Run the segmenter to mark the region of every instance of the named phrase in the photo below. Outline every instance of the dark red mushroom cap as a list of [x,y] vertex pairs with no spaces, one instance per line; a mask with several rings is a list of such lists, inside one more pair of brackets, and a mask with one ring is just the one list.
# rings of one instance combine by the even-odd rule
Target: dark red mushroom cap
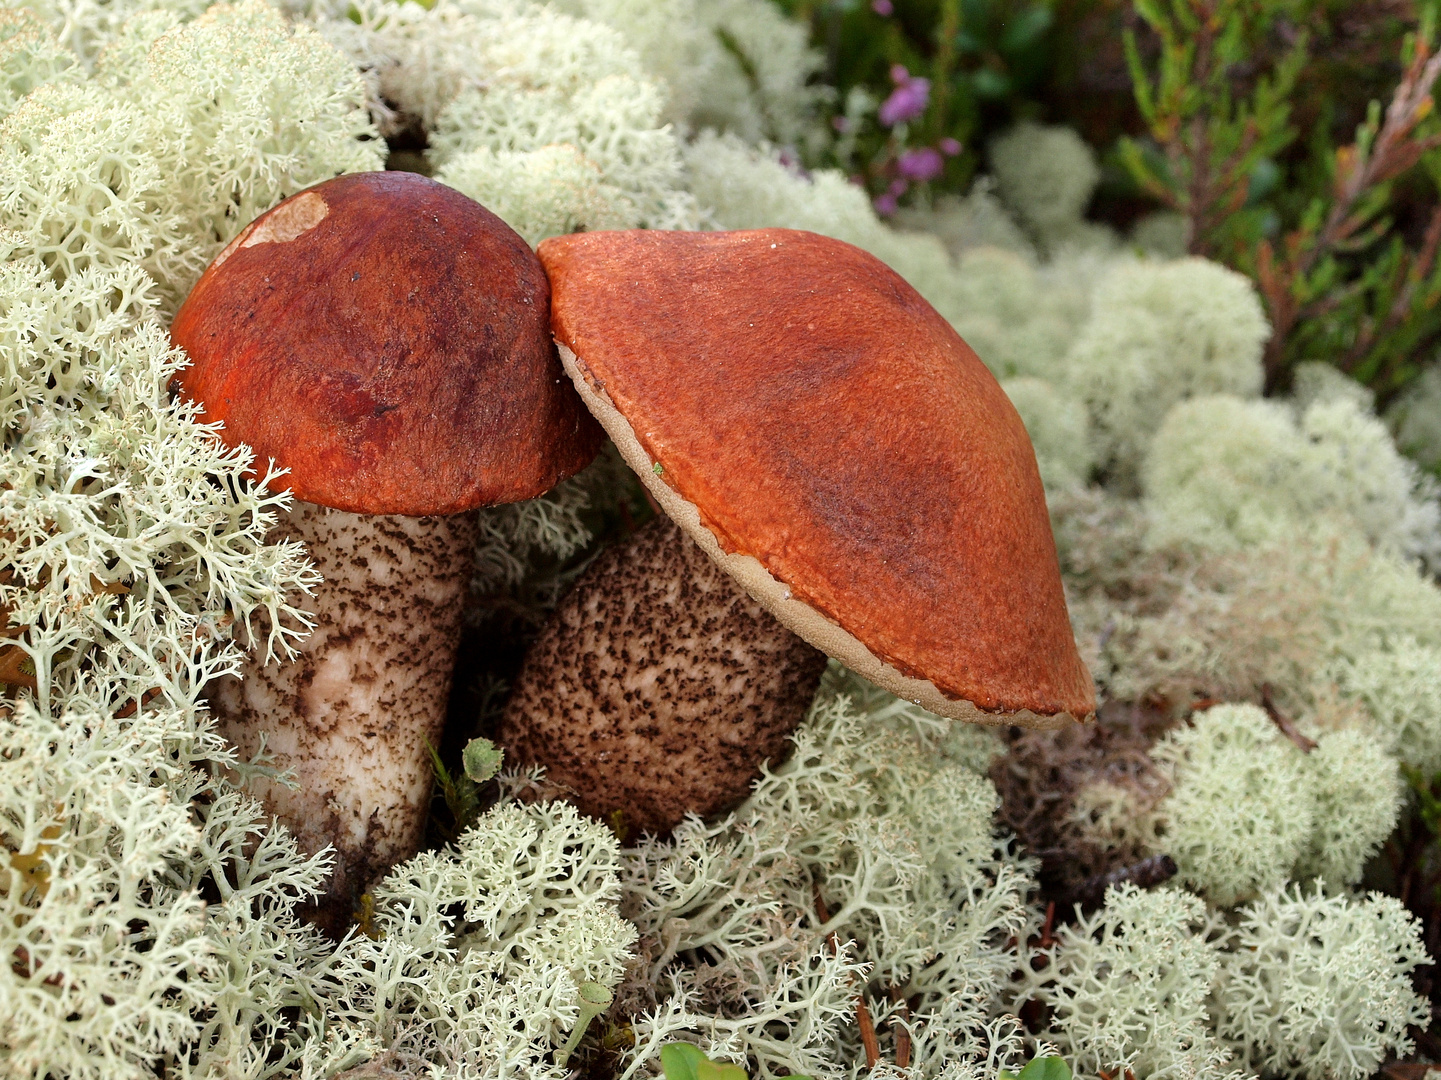
[[300,499],[356,513],[439,515],[537,496],[590,462],[604,439],[558,362],[549,330],[550,286],[534,252],[503,221],[461,193],[415,173],[375,172],[343,176],[300,192],[268,211],[239,234],[204,273],[173,321],[172,338],[192,359],[177,377],[184,395],[203,404],[203,421],[223,421],[222,439],[251,446],[261,467],[269,459],[290,472],[280,480]]
[[860,248],[806,232],[773,229],[725,233],[599,232],[547,239],[538,250],[553,285],[553,329],[581,394],[665,510],[787,627],[870,679],[945,715],[974,721],[1056,725],[1094,713],[1095,691],[1071,632],[1042,485],[1026,430],[1000,386],[951,326],[897,274]]

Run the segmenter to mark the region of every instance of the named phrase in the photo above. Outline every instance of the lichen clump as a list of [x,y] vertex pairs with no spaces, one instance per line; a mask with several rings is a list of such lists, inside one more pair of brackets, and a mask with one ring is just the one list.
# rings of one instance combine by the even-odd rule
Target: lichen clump
[[[0,611],[0,1059],[14,1076],[129,1077],[515,1076],[655,1076],[661,1046],[678,1038],[760,1075],[845,1080],[864,1073],[908,1080],[987,1080],[1054,1046],[1080,1075],[1236,1077],[1256,1072],[1358,1080],[1410,1047],[1407,1029],[1426,1013],[1408,978],[1426,959],[1417,925],[1396,900],[1356,888],[1403,806],[1402,769],[1441,770],[1441,554],[1427,380],[1380,417],[1346,380],[1306,374],[1292,399],[1261,399],[1260,354],[1270,331],[1247,281],[1203,259],[1165,257],[1167,221],[1139,246],[1079,217],[1099,170],[1074,134],[1026,125],[998,142],[973,193],[882,221],[842,172],[795,165],[833,137],[816,119],[818,54],[765,0],[326,2],[284,13],[265,4],[71,0],[0,12],[0,282]],[[335,174],[383,167],[388,153],[488,203],[530,241],[583,228],[807,227],[860,245],[894,266],[956,326],[1003,382],[1035,439],[1080,645],[1109,701],[1093,728],[1009,736],[947,723],[832,667],[784,759],[771,762],[743,806],[658,839],[580,817],[538,774],[502,772],[490,804],[374,888],[345,942],[327,940],[295,914],[326,882],[329,856],[306,856],[245,792],[270,762],[241,760],[211,729],[204,687],[254,648],[282,663],[307,627],[296,602],[316,580],[300,548],[266,539],[287,498],[246,450],[227,451],[167,387],[184,356],[170,346],[164,322],[219,247],[279,198]],[[649,512],[617,456],[612,452],[540,500],[480,513],[475,612],[531,636],[596,549]],[[1168,855],[1177,877],[1151,889],[1096,878]],[[582,1032],[582,999],[614,1002]]]

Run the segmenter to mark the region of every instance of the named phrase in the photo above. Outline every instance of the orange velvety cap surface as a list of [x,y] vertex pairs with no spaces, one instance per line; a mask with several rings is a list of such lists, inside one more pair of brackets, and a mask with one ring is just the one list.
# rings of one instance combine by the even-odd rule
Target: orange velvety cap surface
[[798,598],[828,617],[905,675],[930,680],[947,697],[969,701],[985,711],[1088,715],[1095,708],[1092,682],[1074,646],[1040,477],[1023,423],[994,378],[947,322],[901,278],[873,256],[842,242],[804,232],[777,229],[726,233],[602,232],[547,239],[538,251],[552,282],[552,327],[626,419],[672,489],[694,505],[725,551],[753,556]]
[[592,460],[603,437],[561,368],[548,329],[549,287],[541,266],[525,242],[496,216],[451,188],[414,174],[376,171],[340,177],[290,197],[248,226],[206,270],[173,321],[172,338],[193,360],[177,377],[183,394],[203,404],[203,420],[224,422],[223,440],[252,446],[261,472],[270,458],[291,472],[277,481],[303,500],[354,512],[431,515],[534,497]]

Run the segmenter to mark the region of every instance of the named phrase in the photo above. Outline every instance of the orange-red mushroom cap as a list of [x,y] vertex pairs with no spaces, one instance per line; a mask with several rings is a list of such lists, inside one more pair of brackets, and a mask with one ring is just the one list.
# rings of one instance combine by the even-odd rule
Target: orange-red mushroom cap
[[996,381],[946,320],[885,264],[851,245],[805,232],[775,229],[726,233],[600,232],[552,238],[538,248],[552,286],[552,327],[580,393],[666,509],[785,625],[862,674],[941,713],[968,720],[1054,725],[1093,714],[1096,695],[1070,628],[1041,480],[1023,423]]
[[290,472],[278,481],[303,500],[357,513],[436,515],[534,497],[589,463],[604,436],[581,404],[558,362],[548,329],[550,292],[545,273],[524,240],[480,204],[437,182],[406,172],[372,172],[339,177],[298,193],[265,213],[238,235],[206,270],[173,321],[172,338],[193,361],[177,377],[184,395],[202,404],[204,421],[223,421],[222,439],[251,446],[261,466],[269,459]]

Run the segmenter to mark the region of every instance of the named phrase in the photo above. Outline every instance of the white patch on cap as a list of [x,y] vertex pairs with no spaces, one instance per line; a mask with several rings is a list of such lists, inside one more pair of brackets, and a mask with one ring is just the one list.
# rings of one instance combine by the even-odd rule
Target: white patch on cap
[[329,208],[321,194],[307,190],[295,196],[244,229],[212,260],[211,269],[219,267],[239,248],[247,248],[264,243],[281,243],[291,241],[317,225],[328,215]]
[[263,243],[281,243],[291,241],[317,225],[328,215],[328,205],[318,192],[308,191],[295,196],[276,208],[258,222],[240,246],[247,248]]

